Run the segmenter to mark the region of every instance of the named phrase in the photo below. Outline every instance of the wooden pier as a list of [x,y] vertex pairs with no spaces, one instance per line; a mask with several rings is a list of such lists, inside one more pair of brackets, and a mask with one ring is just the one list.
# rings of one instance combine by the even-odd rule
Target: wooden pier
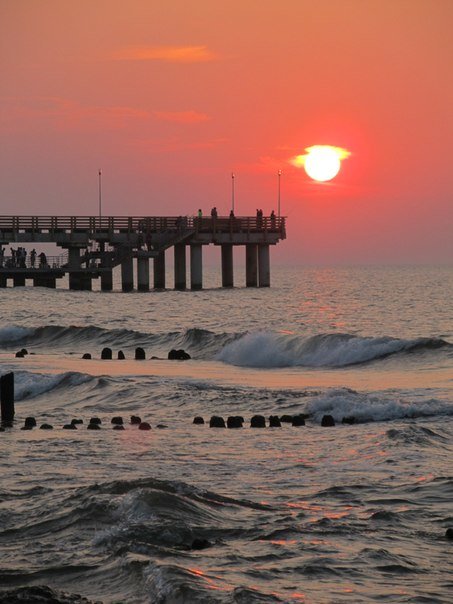
[[[0,216],[0,287],[6,287],[9,278],[15,286],[25,285],[27,280],[32,280],[35,286],[56,287],[56,280],[68,274],[70,290],[91,290],[93,278],[100,278],[102,291],[110,291],[113,287],[113,268],[121,266],[122,291],[134,290],[134,259],[136,263],[136,281],[138,291],[150,291],[150,258],[154,263],[153,284],[155,289],[164,289],[166,285],[166,250],[173,247],[174,289],[183,290],[187,287],[186,249],[190,249],[190,288],[196,291],[203,288],[203,246],[213,244],[221,247],[222,287],[234,287],[233,246],[245,247],[246,287],[270,287],[270,246],[286,238],[285,218],[274,217],[108,217],[68,216]],[[5,248],[13,243],[27,244],[53,243],[62,249],[62,255],[38,259],[9,257]]]

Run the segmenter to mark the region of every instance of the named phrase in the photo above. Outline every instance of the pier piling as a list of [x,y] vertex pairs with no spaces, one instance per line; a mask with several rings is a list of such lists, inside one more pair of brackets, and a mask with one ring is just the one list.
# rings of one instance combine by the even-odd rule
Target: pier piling
[[0,401],[1,419],[1,423],[6,425],[11,424],[14,419],[15,412],[14,401],[14,372],[10,372],[0,377]]

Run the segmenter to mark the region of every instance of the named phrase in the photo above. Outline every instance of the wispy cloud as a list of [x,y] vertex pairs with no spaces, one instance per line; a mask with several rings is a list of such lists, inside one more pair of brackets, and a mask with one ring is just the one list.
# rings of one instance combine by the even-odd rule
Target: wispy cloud
[[351,152],[346,149],[339,147],[328,145],[316,145],[309,147],[305,148],[306,153],[304,154],[297,155],[289,159],[289,163],[298,168],[303,168],[305,164],[307,157],[314,152],[316,153],[325,149],[327,149],[335,154],[339,160],[343,160],[347,158],[351,155]]
[[188,124],[192,124],[207,121],[211,119],[207,114],[202,113],[192,110],[187,111],[179,111],[175,112],[171,111],[154,111],[153,114],[158,120],[165,121]]
[[152,154],[157,153],[166,153],[183,152],[189,150],[198,150],[213,149],[225,145],[229,140],[221,138],[216,139],[192,141],[184,141],[178,138],[171,138],[169,139],[137,139],[129,144],[133,147],[138,148],[144,153],[148,153]]
[[206,62],[215,60],[217,56],[205,46],[201,45],[199,46],[140,46],[124,48],[114,53],[113,57],[115,60],[136,61],[159,61],[181,63],[189,63]]
[[23,98],[2,97],[0,101],[2,112],[10,129],[27,129],[32,125],[42,125],[51,123],[59,130],[84,129],[120,129],[130,125],[131,123],[150,119],[151,113],[145,110],[124,106],[109,106],[87,105],[68,99],[56,97],[40,97],[21,99]]

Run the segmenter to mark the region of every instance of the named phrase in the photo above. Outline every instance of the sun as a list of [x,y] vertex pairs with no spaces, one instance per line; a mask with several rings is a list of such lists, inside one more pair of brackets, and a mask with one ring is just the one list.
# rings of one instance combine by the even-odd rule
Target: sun
[[306,154],[297,156],[290,161],[297,167],[304,167],[305,171],[309,177],[316,181],[321,182],[330,181],[338,175],[341,167],[341,161],[349,156],[350,152],[343,148],[327,145],[315,145],[305,149]]
[[304,166],[305,172],[313,179],[322,182],[332,180],[338,173],[340,171],[341,163],[339,156],[334,147],[324,146],[316,146],[311,147],[305,159]]

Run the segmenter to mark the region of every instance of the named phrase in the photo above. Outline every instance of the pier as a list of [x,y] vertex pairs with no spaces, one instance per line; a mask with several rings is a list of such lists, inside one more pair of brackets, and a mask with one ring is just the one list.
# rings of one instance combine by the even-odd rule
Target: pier
[[[92,290],[92,279],[100,279],[101,291],[111,291],[113,287],[113,268],[120,266],[122,291],[150,291],[150,259],[153,265],[153,289],[167,288],[166,273],[167,251],[173,247],[174,289],[185,290],[188,284],[188,264],[190,268],[189,286],[193,290],[203,289],[203,247],[207,245],[221,246],[222,287],[234,287],[233,245],[245,248],[246,287],[270,287],[270,247],[286,238],[285,217],[239,217],[170,217],[0,216],[0,287],[6,287],[9,279],[16,286],[24,286],[30,279],[34,285],[55,288],[57,280],[68,274],[70,290]],[[13,244],[31,244],[52,243],[61,248],[61,255],[30,258],[30,253],[20,258],[8,256],[6,248]]]

